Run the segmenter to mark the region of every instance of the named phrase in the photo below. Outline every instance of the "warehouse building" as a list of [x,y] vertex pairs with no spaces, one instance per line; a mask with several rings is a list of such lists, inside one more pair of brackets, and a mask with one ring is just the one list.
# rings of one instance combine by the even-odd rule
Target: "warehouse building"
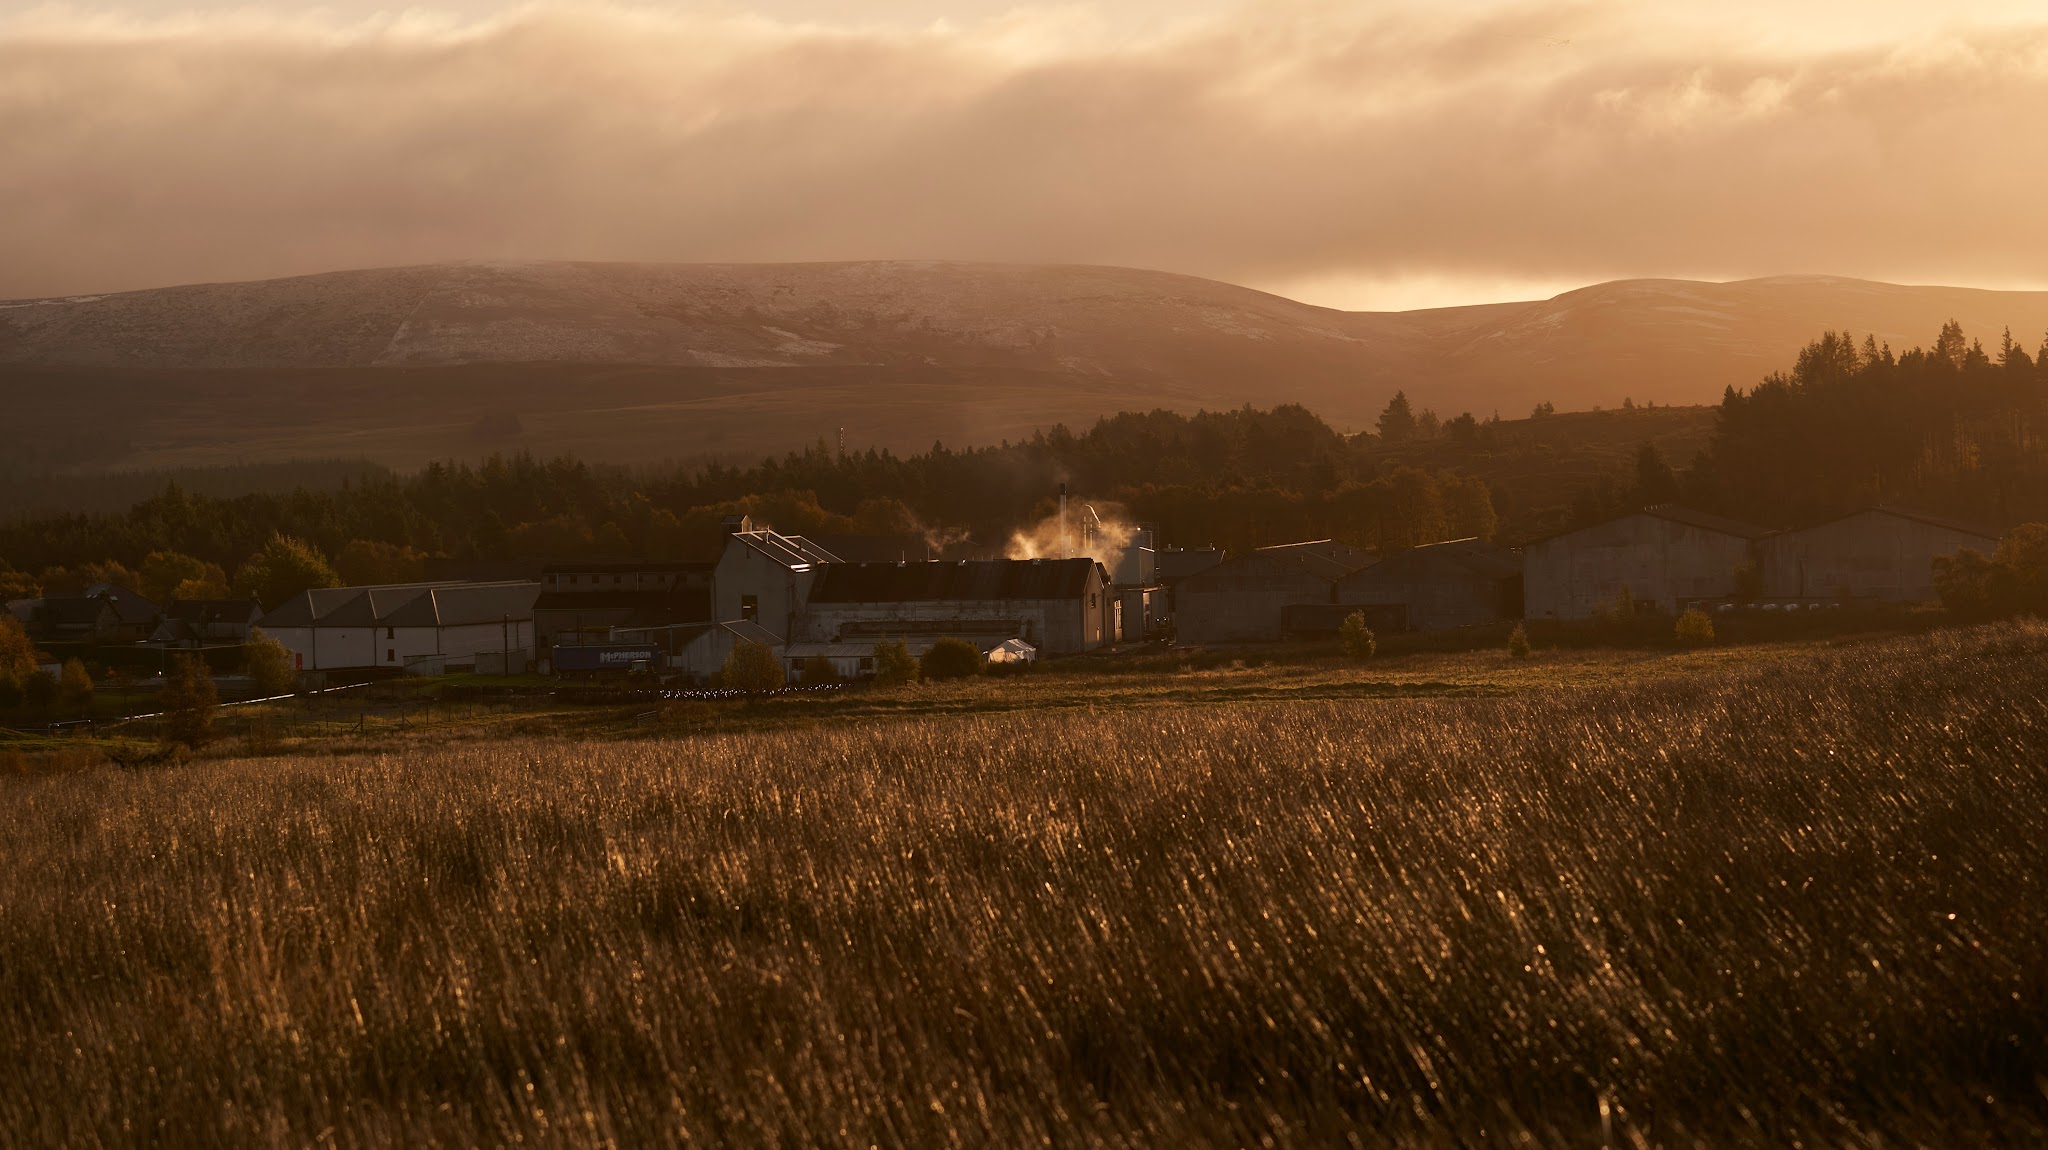
[[889,639],[924,644],[943,636],[960,637],[988,649],[1008,639],[1020,639],[1048,656],[1076,654],[1115,640],[1120,612],[1104,567],[1090,558],[1066,559],[947,561],[901,564],[827,564],[817,576],[795,642],[857,644]]
[[497,667],[515,667],[530,659],[535,641],[533,608],[543,586],[536,582],[509,582],[480,584],[409,584],[309,590],[263,615],[260,625],[267,635],[291,650],[301,671],[372,669],[432,673],[477,665],[483,654]]
[[712,618],[713,564],[703,563],[629,561],[547,565],[542,574],[542,590],[535,604],[535,625],[543,653],[557,645],[575,645],[601,641],[615,629],[707,622]]
[[1695,602],[1723,600],[1736,594],[1738,571],[1757,560],[1757,544],[1768,533],[1760,527],[1672,505],[1658,505],[1589,527],[1560,534],[1530,545],[1523,557],[1526,616],[1533,619],[1585,619],[1610,609],[1626,595],[1637,611],[1675,614]]
[[1277,641],[1287,636],[1288,608],[1312,605],[1326,608],[1336,603],[1335,590],[1339,580],[1371,564],[1374,553],[1330,540],[1263,547],[1216,564],[1180,580],[1173,590],[1173,627],[1178,641],[1191,644]]
[[1520,555],[1475,537],[1408,548],[1339,580],[1336,590],[1337,601],[1345,606],[1386,608],[1397,629],[1422,631],[1449,629],[1521,618],[1523,609],[1523,567]]
[[1934,560],[1968,549],[1989,555],[2000,543],[1999,533],[1984,527],[1890,507],[1873,507],[1823,524],[1769,536],[1761,546],[1765,596],[1775,600],[1868,600],[1903,603],[1934,601],[1938,597],[1933,578]]

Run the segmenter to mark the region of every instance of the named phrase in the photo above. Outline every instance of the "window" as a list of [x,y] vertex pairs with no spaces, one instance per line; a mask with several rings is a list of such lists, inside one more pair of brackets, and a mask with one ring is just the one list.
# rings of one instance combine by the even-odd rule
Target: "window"
[[857,663],[857,667],[860,672],[873,673],[875,660],[871,657],[860,657]]
[[573,586],[577,584],[579,578],[573,574],[568,577],[568,583]]
[[387,640],[395,640],[395,627],[387,626]]
[[614,575],[613,580],[614,586],[623,583],[623,575]]
[[387,649],[387,662],[395,662],[395,649]]
[[741,600],[740,614],[742,619],[750,621],[758,621],[759,611],[758,597],[753,595],[742,595]]

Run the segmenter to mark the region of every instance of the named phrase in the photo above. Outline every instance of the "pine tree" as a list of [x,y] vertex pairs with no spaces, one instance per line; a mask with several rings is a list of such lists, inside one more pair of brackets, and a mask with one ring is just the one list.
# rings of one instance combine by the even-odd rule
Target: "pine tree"
[[1404,442],[1414,437],[1416,429],[1416,420],[1404,391],[1397,391],[1377,420],[1377,429],[1382,440],[1388,443]]

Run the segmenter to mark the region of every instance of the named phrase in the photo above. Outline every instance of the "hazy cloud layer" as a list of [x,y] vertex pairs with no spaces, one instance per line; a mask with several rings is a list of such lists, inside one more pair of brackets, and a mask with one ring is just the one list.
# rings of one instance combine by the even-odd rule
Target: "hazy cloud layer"
[[2048,27],[2015,25],[1813,48],[1706,38],[1617,5],[1585,4],[1358,17],[1347,6],[1271,3],[1146,38],[1106,35],[1070,9],[1018,15],[961,29],[845,28],[587,6],[539,9],[467,26],[408,17],[342,28],[230,14],[140,24],[48,11],[0,23],[0,298],[464,258],[533,257],[715,261],[944,258],[1125,263],[1258,283],[1581,281],[1642,273],[1728,277],[1798,271],[1998,285],[2048,281],[2048,145]]

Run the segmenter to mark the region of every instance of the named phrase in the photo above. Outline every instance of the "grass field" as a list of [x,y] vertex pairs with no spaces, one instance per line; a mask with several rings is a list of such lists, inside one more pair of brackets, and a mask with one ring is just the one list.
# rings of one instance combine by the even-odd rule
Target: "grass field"
[[1141,700],[1131,684],[1117,706],[1050,705],[645,738],[411,739],[378,754],[224,761],[0,781],[0,1140],[19,1144],[980,1146],[1001,1145],[2025,1145],[2048,1135],[2048,627],[2021,625],[1822,646],[1613,660],[1559,654],[1546,670],[1475,664],[1474,677],[1531,675],[1496,689]]

